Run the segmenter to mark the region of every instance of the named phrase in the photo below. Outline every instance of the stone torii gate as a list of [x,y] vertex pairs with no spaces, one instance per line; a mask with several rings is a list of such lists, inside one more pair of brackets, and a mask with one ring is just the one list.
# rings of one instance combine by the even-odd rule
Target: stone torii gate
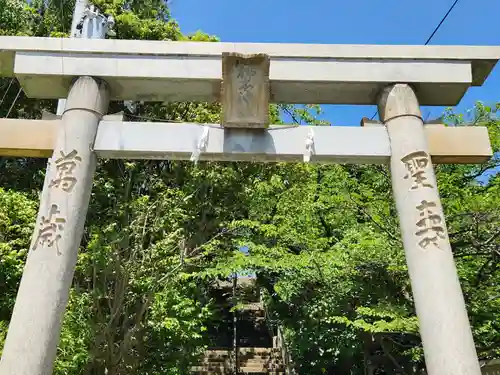
[[[452,254],[432,163],[482,163],[493,154],[485,127],[446,127],[441,124],[424,124],[419,105],[456,105],[470,86],[480,86],[500,57],[500,48],[474,46],[397,46],[213,43],[0,37],[0,75],[17,77],[28,97],[54,99],[68,97],[63,116],[39,120],[0,119],[0,156],[49,157],[37,221],[0,364],[0,375],[48,375],[52,373],[61,327],[85,221],[97,158],[170,159],[253,161],[288,161],[389,164],[396,203],[429,375],[480,375],[480,370],[463,297]],[[109,100],[180,101],[221,101],[223,109],[222,124],[124,122],[106,116]],[[382,123],[363,121],[361,127],[268,126],[268,102],[280,103],[359,104],[377,104]]]

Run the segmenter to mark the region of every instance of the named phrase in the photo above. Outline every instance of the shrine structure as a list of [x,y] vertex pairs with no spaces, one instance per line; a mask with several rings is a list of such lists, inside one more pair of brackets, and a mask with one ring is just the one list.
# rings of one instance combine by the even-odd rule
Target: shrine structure
[[[483,163],[492,155],[486,128],[479,126],[448,127],[441,124],[425,124],[421,115],[420,105],[456,106],[470,86],[481,86],[500,57],[500,47],[464,46],[404,46],[218,43],[46,38],[1,36],[0,41],[0,75],[18,79],[28,97],[43,99],[68,98],[62,116],[38,120],[0,119],[0,154],[6,156],[49,158],[37,221],[0,364],[0,375],[51,375],[88,206],[97,158],[158,159],[233,161],[386,164],[390,166],[393,189],[429,375],[477,375],[481,373],[463,297],[453,258],[432,163]],[[220,101],[223,109],[222,124],[128,122],[106,116],[109,100],[160,101]],[[364,121],[361,126],[269,126],[268,103],[363,104],[378,105],[381,122]]]

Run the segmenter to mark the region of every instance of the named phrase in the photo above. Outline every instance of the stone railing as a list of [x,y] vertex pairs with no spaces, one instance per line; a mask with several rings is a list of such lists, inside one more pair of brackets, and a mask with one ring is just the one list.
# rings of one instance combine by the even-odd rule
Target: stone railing
[[277,330],[276,343],[276,347],[279,348],[282,355],[282,359],[285,366],[286,375],[297,375],[297,371],[296,371],[286,342],[284,336],[282,327],[278,325]]
[[492,360],[490,361],[480,361],[482,375],[500,375],[500,360]]

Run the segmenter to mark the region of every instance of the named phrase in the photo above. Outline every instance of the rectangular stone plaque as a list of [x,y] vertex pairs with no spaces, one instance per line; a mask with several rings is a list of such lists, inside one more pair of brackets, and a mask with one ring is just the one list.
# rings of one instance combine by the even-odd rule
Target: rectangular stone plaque
[[255,128],[266,128],[269,124],[269,99],[270,95],[269,76],[270,58],[264,54],[245,55],[236,53],[223,53],[222,58],[222,80],[221,97],[222,111],[221,124],[226,127]]

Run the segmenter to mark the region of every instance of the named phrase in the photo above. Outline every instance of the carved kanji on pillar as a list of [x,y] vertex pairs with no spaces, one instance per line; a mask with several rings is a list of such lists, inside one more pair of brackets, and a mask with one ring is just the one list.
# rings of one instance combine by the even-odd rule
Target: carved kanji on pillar
[[420,239],[418,243],[421,248],[427,249],[431,244],[440,249],[439,240],[446,238],[444,225],[444,221],[436,207],[436,203],[422,200],[420,205],[415,208],[419,211],[419,219],[416,224],[417,227],[416,236]]
[[60,188],[66,192],[71,192],[77,182],[77,179],[74,175],[74,170],[77,166],[82,160],[82,159],[78,154],[77,150],[72,150],[70,153],[66,154],[62,151],[60,151],[61,157],[55,160],[57,175],[58,176],[49,183],[49,188],[53,187]]
[[411,189],[412,190],[418,189],[420,187],[428,187],[432,189],[433,185],[429,183],[426,174],[426,169],[430,163],[429,160],[429,156],[426,152],[422,151],[418,151],[410,153],[401,159],[407,168],[408,172],[404,177],[406,179],[412,178],[413,182]]
[[58,205],[52,203],[50,210],[46,216],[42,216],[39,225],[38,233],[33,245],[33,250],[36,250],[39,245],[43,247],[46,246],[50,248],[55,247],[59,256],[61,254],[58,245],[60,239],[64,230],[64,224],[66,223],[66,219],[62,217]]

